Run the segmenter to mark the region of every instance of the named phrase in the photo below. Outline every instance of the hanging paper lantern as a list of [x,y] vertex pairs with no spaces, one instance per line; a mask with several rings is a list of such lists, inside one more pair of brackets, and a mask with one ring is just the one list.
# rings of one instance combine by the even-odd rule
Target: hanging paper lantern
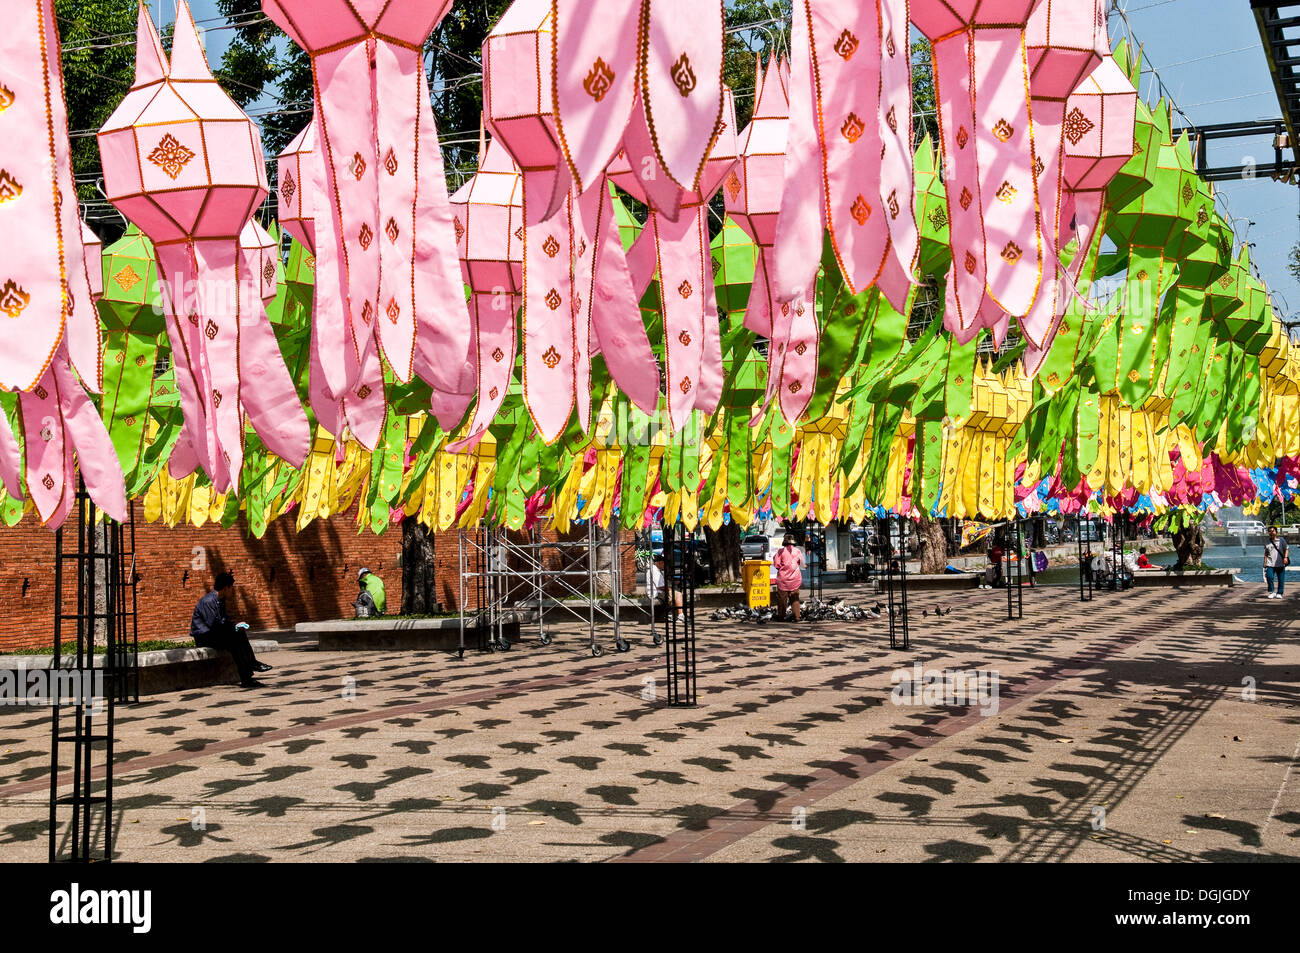
[[[168,327],[186,427],[170,459],[171,474],[179,477],[202,465],[219,493],[237,488],[242,462],[246,391],[244,380],[240,351],[260,351],[260,331],[241,348],[242,323],[265,320],[260,299],[261,276],[254,276],[241,290],[240,273],[250,267],[242,261],[237,237],[268,191],[258,130],[212,77],[187,5],[179,5],[170,63],[145,9],[140,9],[136,75],[132,89],[98,133],[109,199],[154,241],[168,296]],[[277,349],[258,358],[283,365]],[[255,294],[255,313],[241,300]],[[288,416],[277,425],[287,430],[296,423]],[[271,426],[255,411],[261,430]]]
[[97,304],[104,331],[104,379],[102,415],[124,474],[133,486],[146,446],[150,417],[158,390],[172,385],[155,378],[161,332],[164,325],[162,297],[158,287],[154,245],[132,223],[121,238],[103,252],[101,273],[104,292]]
[[[1054,223],[1055,261],[1075,241],[1074,257],[1043,291],[1022,323],[1027,341],[1023,362],[1027,372],[1034,375],[1044,360],[1073,296],[1084,265],[1095,245],[1105,191],[1112,179],[1133,158],[1137,92],[1111,56],[1107,54],[1082,84],[1071,93],[1060,112],[1055,138],[1060,141],[1059,181],[1053,180],[1060,206],[1052,199],[1053,189],[1043,184],[1051,173],[1040,175],[1044,222]],[[1041,114],[1036,102],[1034,117],[1036,128]],[[1056,104],[1048,100],[1042,105],[1051,110]]]
[[[561,74],[574,60],[556,51],[558,44],[582,37],[581,27],[554,29],[551,4],[542,0],[516,0],[489,34],[484,48],[485,112],[495,139],[502,143],[523,172],[523,275],[524,401],[544,440],[551,444],[561,435],[573,410],[584,432],[591,422],[590,356],[599,349],[614,380],[636,405],[652,413],[658,398],[658,377],[637,304],[637,296],[617,229],[603,161],[594,166],[601,174],[594,180],[575,179],[561,141],[555,95],[568,98],[571,79]],[[610,93],[605,70],[593,67],[591,90],[581,94],[597,105]],[[570,23],[577,10],[569,3],[555,9],[563,22]],[[684,83],[678,98],[691,95],[696,81]],[[663,180],[672,190],[678,189],[665,174]],[[575,132],[572,142],[587,141]]]
[[769,339],[767,392],[763,404],[755,410],[754,421],[759,419],[775,396],[787,421],[793,425],[812,398],[817,362],[817,335],[815,285],[808,286],[798,300],[780,301],[773,273],[773,252],[781,208],[790,114],[787,81],[777,58],[768,61],[759,87],[752,120],[740,136],[740,160],[726,183],[724,197],[728,214],[743,228],[759,248],[758,263],[745,316],[745,327]]
[[241,380],[250,384],[241,388],[240,399],[247,419],[269,450],[293,466],[301,466],[310,449],[311,429],[266,312],[266,303],[274,299],[277,291],[278,244],[255,219],[249,219],[240,234],[239,329],[238,361]]
[[733,94],[727,88],[717,137],[699,175],[699,191],[678,191],[671,200],[677,214],[656,207],[656,195],[625,153],[609,165],[610,180],[650,207],[646,225],[627,255],[634,289],[657,270],[658,309],[663,325],[669,420],[674,430],[683,427],[692,408],[712,415],[722,397],[723,371],[717,300],[709,248],[708,205],[716,191],[728,180],[738,157]]
[[314,118],[293,137],[277,158],[277,219],[283,228],[311,253],[315,253],[314,218],[315,214],[315,194],[313,185],[316,138],[316,123]]
[[[360,7],[346,0],[263,0],[263,9],[312,59],[316,93],[316,149],[326,160],[326,188],[312,200],[329,211],[338,245],[337,260],[349,335],[328,334],[320,339],[327,345],[317,353],[329,395],[337,400],[363,386],[368,350],[376,344],[399,382],[406,383],[415,372],[443,395],[440,418],[445,427],[453,426],[473,395],[462,390],[471,329],[460,288],[443,164],[421,52],[424,41],[452,7],[451,1],[396,0]],[[340,352],[350,336],[353,361],[348,365]]]
[[6,5],[6,19],[0,41],[0,143],[0,223],[7,234],[23,238],[9,242],[0,269],[0,312],[6,328],[6,346],[0,350],[0,389],[29,391],[44,375],[61,340],[66,338],[68,351],[85,386],[98,392],[100,384],[99,324],[95,318],[72,171],[61,65],[61,53],[53,0],[19,0]]
[[945,326],[966,341],[980,325],[992,328],[997,339],[1004,333],[1010,316],[1023,317],[1035,301],[1043,271],[1043,238],[1039,220],[1025,45],[1025,24],[1040,0],[1005,0],[999,2],[916,0],[909,6],[913,23],[931,39],[954,261],[946,292]]
[[463,273],[471,294],[471,312],[474,329],[474,353],[477,372],[477,405],[465,439],[448,448],[456,453],[472,448],[481,440],[505,399],[515,364],[516,334],[515,317],[522,289],[523,239],[515,234],[523,222],[522,176],[504,147],[495,140],[480,146],[480,164],[475,175],[452,196],[453,220]]
[[850,291],[855,294],[875,284],[890,253],[898,270],[909,279],[915,264],[917,237],[913,206],[911,77],[906,0],[860,3],[855,0],[796,1],[791,36],[790,125],[774,261],[778,301],[796,300],[815,281],[821,255],[821,235],[829,231],[836,261]]

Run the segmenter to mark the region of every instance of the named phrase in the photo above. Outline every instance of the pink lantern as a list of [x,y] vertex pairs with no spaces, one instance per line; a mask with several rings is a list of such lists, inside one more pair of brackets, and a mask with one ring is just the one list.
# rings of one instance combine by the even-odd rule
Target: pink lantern
[[948,283],[945,325],[960,337],[970,338],[983,323],[1005,332],[1006,315],[1023,317],[1034,303],[1042,276],[1043,238],[1039,222],[1037,184],[1034,172],[1034,143],[1030,120],[1025,24],[1041,0],[912,0],[910,12],[913,23],[932,40],[946,189],[951,226],[953,269]]
[[[550,443],[559,437],[576,405],[578,421],[585,430],[591,422],[589,357],[599,349],[616,383],[638,407],[652,413],[658,399],[658,379],[617,228],[603,162],[598,176],[579,191],[565,155],[553,91],[562,82],[556,64],[570,61],[554,54],[563,33],[553,30],[551,4],[545,0],[516,0],[490,33],[484,47],[485,107],[489,127],[523,172],[523,386],[525,403],[543,438]],[[604,70],[595,69],[588,98],[597,103],[608,95]],[[575,12],[571,3],[557,5],[561,20]],[[665,191],[677,189],[664,174]]]
[[316,253],[314,226],[314,191],[316,124],[313,118],[290,142],[277,158],[277,219],[283,228],[312,254]]
[[82,241],[84,265],[86,271],[90,296],[92,301],[98,301],[103,292],[102,242],[98,236],[85,221],[81,219],[80,226]]
[[[1050,304],[1050,314],[1038,314],[1045,302],[1036,302],[1033,314],[1040,330],[1046,320],[1046,334],[1029,334],[1023,361],[1027,372],[1034,375],[1044,360],[1065,313],[1074,282],[1078,280],[1086,254],[1100,220],[1105,189],[1113,177],[1133,155],[1137,92],[1111,56],[1107,54],[1088,78],[1071,95],[1065,105],[1062,118],[1060,177],[1061,199],[1057,220],[1058,248],[1077,238],[1077,250],[1063,281],[1058,279],[1045,297]],[[1044,207],[1045,222],[1052,209]]]
[[709,247],[708,204],[730,175],[738,159],[734,97],[729,89],[724,91],[724,106],[720,129],[699,176],[699,191],[674,193],[668,210],[661,210],[654,202],[664,197],[636,173],[626,151],[610,164],[610,180],[650,207],[646,225],[627,256],[638,300],[656,271],[659,275],[659,289],[668,382],[666,398],[671,428],[680,430],[693,408],[711,415],[721,399],[724,378],[718,313]]
[[494,140],[480,147],[480,165],[475,175],[452,196],[453,220],[464,277],[470,287],[477,375],[477,407],[466,438],[448,448],[458,452],[476,445],[483,436],[506,395],[515,363],[516,330],[515,317],[523,282],[523,242],[521,229],[523,220],[522,175],[503,146]]
[[740,160],[724,187],[727,212],[758,246],[759,255],[743,325],[769,339],[767,394],[754,416],[758,420],[775,397],[786,419],[793,423],[811,400],[817,361],[818,332],[815,311],[815,285],[810,285],[799,298],[781,302],[773,278],[773,249],[782,202],[790,108],[787,90],[789,81],[775,57],[768,62],[759,87],[752,120],[740,136]]
[[178,6],[170,64],[144,6],[140,9],[135,80],[130,91],[98,133],[108,199],[153,240],[166,289],[167,323],[185,425],[169,467],[179,476],[190,463],[204,467],[219,493],[237,489],[243,454],[244,413],[241,401],[239,287],[240,254],[238,236],[268,190],[258,129],[220,87],[210,72],[187,4]]
[[[1042,349],[1067,306],[1071,291],[1064,281],[1058,253],[1057,225],[1062,197],[1063,148],[1066,99],[1100,62],[1098,34],[1106,31],[1105,15],[1100,0],[1043,0],[1030,18],[1026,28],[1027,59],[1030,67],[1036,176],[1046,260],[1045,285],[1019,323],[1030,348]],[[1071,134],[1078,132],[1072,123]]]
[[58,33],[53,0],[17,0],[6,5],[6,19],[0,39],[0,136],[0,220],[7,235],[22,237],[8,242],[0,266],[0,311],[6,331],[4,348],[0,348],[0,389],[31,390],[43,378],[66,331],[67,348],[86,387],[96,391],[100,388],[99,322],[91,301],[90,281],[86,270],[70,155]]
[[1064,100],[1094,71],[1101,57],[1110,53],[1104,0],[1042,0],[1028,20],[1025,33],[1031,90],[1035,99]]
[[[91,498],[114,520],[126,517],[125,486],[115,452],[97,412],[82,387],[100,388],[100,327],[93,300],[103,282],[96,247],[85,248],[71,166],[58,37],[53,0],[23,0],[8,6],[5,29],[0,36],[0,132],[8,146],[0,149],[0,222],[7,233],[22,238],[8,242],[0,263],[0,305],[6,332],[0,355],[0,388],[17,391],[26,447],[26,490],[46,526],[61,526],[75,499],[78,463]],[[22,498],[22,457],[6,416],[0,412],[0,476],[9,495]],[[92,286],[89,268],[100,282]]]
[[[443,397],[434,404],[444,428],[455,425],[473,395],[464,389],[470,342],[470,325],[460,282],[444,170],[421,52],[423,43],[451,7],[453,0],[366,0],[263,0],[263,10],[311,55],[316,92],[316,149],[325,159],[326,177],[321,208],[327,207],[339,248],[333,257],[343,292],[345,335],[336,334],[337,321],[321,332],[315,358],[323,374],[322,387],[336,401],[365,387],[372,394],[369,351],[374,341],[401,383],[418,373]],[[318,283],[335,280],[320,246],[321,215],[316,216]]]
[[917,253],[917,231],[914,215],[911,134],[911,78],[906,0],[860,3],[855,0],[799,1],[795,5],[791,42],[790,130],[774,259],[777,300],[793,300],[817,279],[824,230],[829,232],[839,268],[854,293],[875,285],[891,253],[898,269],[910,277]]
[[311,435],[310,424],[298,399],[294,382],[285,364],[266,312],[266,304],[275,298],[277,291],[278,246],[270,235],[255,219],[250,219],[241,230],[239,248],[239,338],[238,359],[241,380],[251,385],[241,387],[240,398],[246,419],[262,439],[267,448],[293,466],[301,467],[310,449]]

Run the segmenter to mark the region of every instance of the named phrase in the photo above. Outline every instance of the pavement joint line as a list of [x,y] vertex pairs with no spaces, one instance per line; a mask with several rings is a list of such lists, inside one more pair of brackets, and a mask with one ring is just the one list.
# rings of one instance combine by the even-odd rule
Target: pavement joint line
[[1300,758],[1300,738],[1298,738],[1297,743],[1287,767],[1282,780],[1259,835],[1260,843],[1256,848],[1257,854],[1262,852],[1264,835],[1267,831],[1268,827],[1271,822],[1291,776],[1294,768]]

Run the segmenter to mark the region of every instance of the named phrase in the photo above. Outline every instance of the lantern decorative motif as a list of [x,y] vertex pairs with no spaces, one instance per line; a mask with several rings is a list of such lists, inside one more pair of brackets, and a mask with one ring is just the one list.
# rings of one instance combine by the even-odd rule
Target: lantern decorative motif
[[[320,386],[333,400],[373,389],[374,376],[369,351],[377,346],[399,382],[408,382],[413,373],[427,381],[441,398],[433,407],[443,427],[454,426],[473,398],[465,374],[470,345],[470,325],[460,282],[444,169],[421,52],[423,43],[452,6],[452,0],[405,0],[360,4],[342,0],[263,0],[263,11],[311,56],[316,89],[315,150],[325,161],[325,188],[314,194],[318,288],[325,282],[340,282],[346,334],[334,320],[323,330],[313,354],[324,376]],[[331,272],[319,235],[327,207],[338,247]],[[301,169],[293,181],[301,191]]]

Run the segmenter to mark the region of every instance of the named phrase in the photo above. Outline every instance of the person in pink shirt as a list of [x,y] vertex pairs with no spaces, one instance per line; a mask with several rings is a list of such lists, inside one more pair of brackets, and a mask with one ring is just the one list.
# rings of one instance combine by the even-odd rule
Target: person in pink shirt
[[803,551],[796,546],[793,536],[785,535],[782,547],[773,555],[773,565],[777,573],[776,590],[779,620],[785,618],[787,604],[791,606],[793,621],[799,622],[800,603],[799,594],[802,578],[801,571],[804,565]]

